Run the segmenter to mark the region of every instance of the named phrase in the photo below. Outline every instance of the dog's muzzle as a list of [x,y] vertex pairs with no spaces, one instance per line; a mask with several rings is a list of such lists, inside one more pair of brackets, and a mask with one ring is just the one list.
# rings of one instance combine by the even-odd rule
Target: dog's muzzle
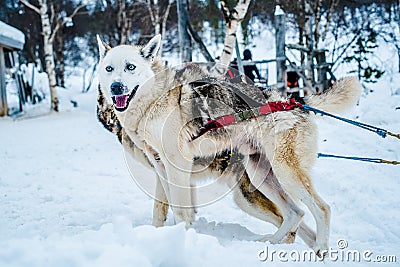
[[120,82],[113,82],[110,87],[111,94],[115,109],[120,112],[125,111],[128,106],[130,101],[133,97],[135,95],[137,88],[138,90],[139,85],[135,86],[133,90],[129,92],[127,87],[125,86]]
[[111,93],[114,96],[123,95],[124,91],[124,85],[120,82],[113,82],[110,87]]

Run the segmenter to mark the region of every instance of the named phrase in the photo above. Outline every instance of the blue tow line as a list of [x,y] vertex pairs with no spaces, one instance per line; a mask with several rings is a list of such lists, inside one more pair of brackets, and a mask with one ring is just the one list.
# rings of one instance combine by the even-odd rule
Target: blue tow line
[[387,137],[387,135],[390,135],[396,137],[400,139],[400,135],[398,134],[394,134],[384,129],[380,128],[370,125],[352,120],[337,116],[318,109],[311,107],[307,105],[303,104],[303,106],[304,110],[311,111],[322,116],[328,116],[348,123],[367,130],[370,131],[374,132],[383,138]]
[[400,162],[396,161],[390,161],[382,159],[376,158],[366,158],[350,156],[342,156],[334,155],[330,154],[318,153],[317,157],[320,158],[333,158],[346,159],[359,161],[375,163],[382,163],[395,165],[399,165],[400,163]]
[[[319,114],[322,116],[326,116],[334,118],[345,122],[353,125],[367,130],[373,132],[377,134],[383,138],[387,137],[389,135],[400,139],[400,134],[395,134],[388,131],[387,130],[370,125],[352,120],[337,116],[315,108],[311,107],[307,105],[303,104],[302,106],[304,110],[310,111],[315,113],[316,115]],[[318,153],[317,157],[320,158],[324,157],[327,158],[333,158],[346,159],[360,161],[375,163],[382,163],[395,165],[399,165],[400,162],[396,161],[390,161],[382,159],[376,158],[368,158],[349,156],[341,156],[328,154]]]

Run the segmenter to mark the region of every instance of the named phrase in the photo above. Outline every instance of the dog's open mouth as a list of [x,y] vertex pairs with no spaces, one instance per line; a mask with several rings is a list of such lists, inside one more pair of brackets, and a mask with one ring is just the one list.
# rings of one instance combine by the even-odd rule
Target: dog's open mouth
[[129,103],[135,94],[138,87],[138,84],[132,91],[132,92],[127,94],[121,95],[114,95],[112,96],[112,100],[117,111],[121,112],[127,109]]

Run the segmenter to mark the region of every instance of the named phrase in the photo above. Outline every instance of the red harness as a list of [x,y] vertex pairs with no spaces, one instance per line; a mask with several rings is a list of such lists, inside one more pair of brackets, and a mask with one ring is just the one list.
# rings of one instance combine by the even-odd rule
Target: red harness
[[196,139],[210,131],[211,131],[244,121],[252,119],[263,115],[267,115],[275,112],[282,111],[288,111],[292,110],[296,108],[303,108],[302,104],[297,102],[293,97],[292,99],[282,102],[283,101],[269,102],[259,107],[247,110],[237,113],[229,115],[222,116],[215,119],[209,119],[206,125],[202,127],[197,135],[192,137],[192,141]]

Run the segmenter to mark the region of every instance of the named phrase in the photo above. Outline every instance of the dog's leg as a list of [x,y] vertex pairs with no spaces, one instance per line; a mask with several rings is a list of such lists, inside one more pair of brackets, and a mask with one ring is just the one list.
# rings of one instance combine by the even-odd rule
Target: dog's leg
[[[169,197],[169,204],[172,208],[174,215],[175,223],[186,222],[186,226],[189,226],[194,220],[194,212],[192,202],[191,191],[192,189],[191,184],[192,160],[188,160],[190,157],[181,150],[176,149],[178,147],[173,141],[164,145],[162,153],[159,154],[160,159],[164,166],[168,185]],[[167,136],[173,136],[172,134]]]
[[[174,214],[175,224],[183,221],[186,222],[187,227],[194,221],[194,212],[192,203],[191,192],[191,188],[190,181],[191,177],[190,172],[186,171],[186,172],[178,169],[177,166],[174,166],[168,162],[165,166],[166,172],[168,179],[168,185],[170,196],[170,200],[169,202]],[[191,168],[191,166],[187,166],[185,167]]]
[[[175,224],[184,221],[188,226],[194,221],[194,214],[191,195],[191,183],[190,185],[192,162],[187,160],[178,154],[170,155],[167,156],[165,153],[159,153],[152,147],[147,144],[144,145],[146,155],[150,160],[156,171],[160,182],[164,190],[164,192],[167,198],[167,203],[173,209]],[[163,151],[169,151],[171,150],[165,149]],[[179,165],[173,163],[179,163]]]
[[[246,172],[244,172],[233,192],[234,196],[234,200],[241,209],[247,213],[261,220],[272,223],[274,225],[278,228],[282,225],[283,219],[282,214],[287,214],[291,213],[286,210],[281,211],[273,202],[252,185]],[[304,222],[301,222],[298,229],[298,234],[309,247],[315,247],[315,232],[307,226]],[[293,243],[295,238],[295,233],[287,235],[287,238],[281,241],[285,243]],[[290,208],[290,205],[285,205],[280,208]],[[273,174],[273,172],[269,172],[268,176]],[[267,178],[267,180],[272,178]]]
[[[317,231],[316,239],[316,243],[313,249],[314,249],[317,254],[322,257],[326,252],[328,248],[329,231],[330,221],[330,207],[322,199],[316,192],[314,188],[311,183],[309,176],[303,169],[298,169],[293,171],[296,172],[289,175],[295,178],[295,184],[291,185],[298,188],[290,193],[297,195],[295,197],[302,200],[302,201],[312,213],[314,218],[315,218]],[[274,164],[275,169],[273,170],[277,173],[288,175],[288,173],[293,170],[285,164],[279,163],[281,164]],[[297,182],[299,178],[301,181]]]
[[298,233],[301,238],[310,248],[314,248],[316,244],[316,233],[306,224],[302,221],[299,226],[298,231]]
[[268,241],[272,243],[281,243],[293,239],[300,223],[304,213],[296,204],[292,199],[282,188],[274,175],[270,173],[271,166],[265,156],[258,154],[249,156],[249,161],[246,165],[246,170],[249,174],[250,180],[255,189],[258,189],[263,195],[268,197],[278,208],[282,215],[282,222],[277,231],[272,235],[264,236],[266,237],[260,239],[260,241]]
[[[311,212],[316,222],[317,233],[316,238],[316,243],[313,249],[319,256],[323,257],[328,248],[329,231],[330,223],[330,208],[317,193],[313,186],[308,170],[311,166],[314,153],[312,143],[306,143],[304,139],[302,143],[297,143],[297,133],[294,131],[276,136],[277,143],[274,153],[268,154],[274,156],[270,159],[273,170],[279,182],[285,190],[293,197],[302,201]],[[296,151],[301,151],[302,157],[294,153]]]
[[301,191],[303,192],[299,193],[304,197],[302,199],[303,203],[307,206],[313,215],[316,221],[316,233],[317,231],[316,239],[316,243],[313,248],[319,257],[323,257],[327,253],[328,247],[329,236],[330,226],[330,208],[316,192],[312,185],[305,184]]
[[154,204],[153,209],[153,220],[152,224],[157,227],[163,226],[167,218],[168,209],[169,207],[167,195],[165,191],[161,182],[161,178],[157,173],[156,178],[156,187]]
[[143,153],[145,157],[149,162],[155,171],[156,173],[156,183],[155,196],[153,208],[153,220],[152,224],[158,227],[163,225],[166,220],[169,206],[169,192],[168,183],[166,179],[166,174],[165,167],[161,161],[159,155],[153,148],[146,144],[145,143],[144,148],[145,149]]

